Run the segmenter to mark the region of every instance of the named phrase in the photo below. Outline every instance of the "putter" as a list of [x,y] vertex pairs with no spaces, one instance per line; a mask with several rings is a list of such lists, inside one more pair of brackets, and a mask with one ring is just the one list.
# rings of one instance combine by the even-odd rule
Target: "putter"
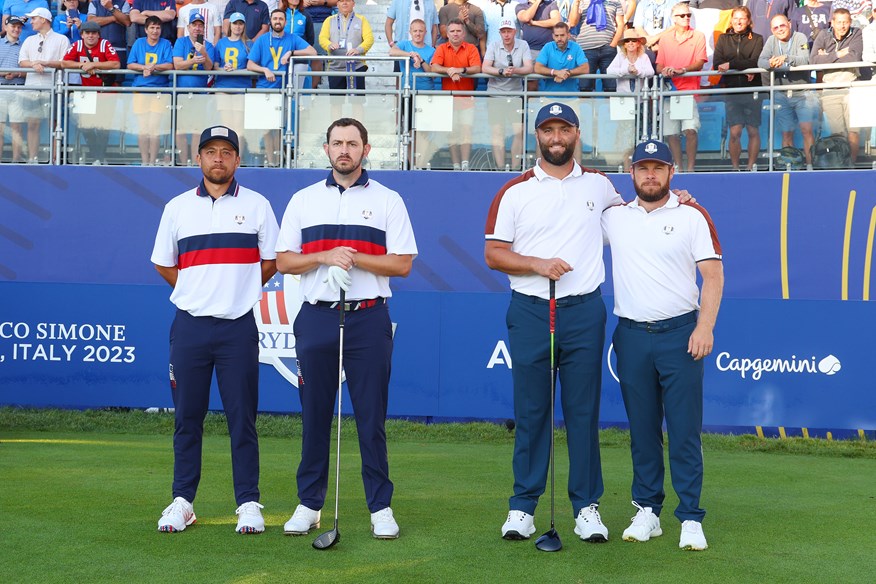
[[330,548],[339,542],[340,536],[338,525],[339,495],[340,457],[341,423],[342,390],[343,374],[344,321],[345,317],[345,291],[341,287],[340,294],[339,354],[338,400],[337,439],[335,508],[333,529],[321,534],[313,541],[312,545],[315,549],[322,550]]
[[550,529],[536,540],[535,545],[539,551],[556,552],[562,550],[562,542],[555,528],[554,497],[554,453],[555,433],[554,426],[556,365],[555,360],[555,329],[556,313],[555,280],[549,279],[549,319],[550,341],[550,374],[551,378],[550,387],[551,394],[550,405],[550,424],[551,430],[550,453]]

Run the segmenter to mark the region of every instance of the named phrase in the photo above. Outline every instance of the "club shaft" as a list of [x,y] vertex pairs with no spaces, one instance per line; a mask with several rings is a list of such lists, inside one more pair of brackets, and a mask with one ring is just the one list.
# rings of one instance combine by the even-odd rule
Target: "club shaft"
[[549,319],[550,341],[550,416],[550,429],[551,433],[550,448],[550,528],[554,530],[555,480],[554,462],[555,438],[554,422],[555,416],[555,384],[556,374],[555,351],[556,296],[555,287],[555,280],[549,279]]
[[341,288],[340,296],[339,347],[338,397],[337,435],[336,470],[336,479],[335,502],[334,525],[336,531],[338,527],[339,497],[340,459],[341,427],[342,388],[343,380],[343,360],[344,338],[345,304],[345,291]]

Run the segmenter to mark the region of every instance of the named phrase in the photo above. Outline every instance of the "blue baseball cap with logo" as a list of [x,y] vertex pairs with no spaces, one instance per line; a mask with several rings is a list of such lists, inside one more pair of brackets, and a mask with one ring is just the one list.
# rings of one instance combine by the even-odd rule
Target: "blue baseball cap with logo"
[[672,154],[667,144],[656,140],[648,140],[637,145],[632,157],[632,164],[645,161],[654,161],[663,163],[672,166],[674,162]]
[[195,10],[190,13],[189,19],[189,25],[197,21],[205,22],[205,16],[199,11]]
[[241,22],[246,22],[246,18],[243,14],[239,12],[234,12],[236,13],[231,14],[229,18],[230,23]]
[[199,151],[204,148],[206,144],[213,140],[221,140],[226,142],[231,145],[239,155],[239,141],[237,133],[233,130],[224,126],[214,126],[204,130],[201,135],[198,149]]
[[571,107],[565,104],[558,102],[554,102],[543,106],[538,113],[535,122],[535,127],[539,128],[545,123],[551,121],[561,121],[566,123],[575,127],[579,127],[579,120],[577,115]]

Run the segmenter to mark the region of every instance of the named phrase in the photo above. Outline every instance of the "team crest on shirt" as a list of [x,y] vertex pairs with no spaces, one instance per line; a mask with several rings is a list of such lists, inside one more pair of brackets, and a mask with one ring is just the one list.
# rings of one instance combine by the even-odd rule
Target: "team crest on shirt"
[[239,214],[234,216],[234,221],[239,225],[243,224],[245,221],[245,216]]
[[663,233],[666,235],[672,235],[674,232],[674,226],[670,225],[665,225],[663,228]]
[[589,211],[591,211],[591,212],[595,210],[595,204],[592,200],[588,200],[586,203],[586,205]]
[[367,209],[366,209],[362,211],[362,217],[367,220],[371,219],[373,215],[372,211]]

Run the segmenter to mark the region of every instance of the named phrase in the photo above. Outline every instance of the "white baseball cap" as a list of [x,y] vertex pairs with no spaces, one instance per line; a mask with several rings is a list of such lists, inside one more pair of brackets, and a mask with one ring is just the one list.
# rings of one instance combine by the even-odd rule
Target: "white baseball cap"
[[46,8],[40,7],[35,9],[31,12],[25,15],[29,18],[37,17],[41,17],[51,22],[53,19],[51,12]]
[[505,19],[500,20],[499,29],[516,29],[516,26],[513,20],[508,18],[503,18]]

